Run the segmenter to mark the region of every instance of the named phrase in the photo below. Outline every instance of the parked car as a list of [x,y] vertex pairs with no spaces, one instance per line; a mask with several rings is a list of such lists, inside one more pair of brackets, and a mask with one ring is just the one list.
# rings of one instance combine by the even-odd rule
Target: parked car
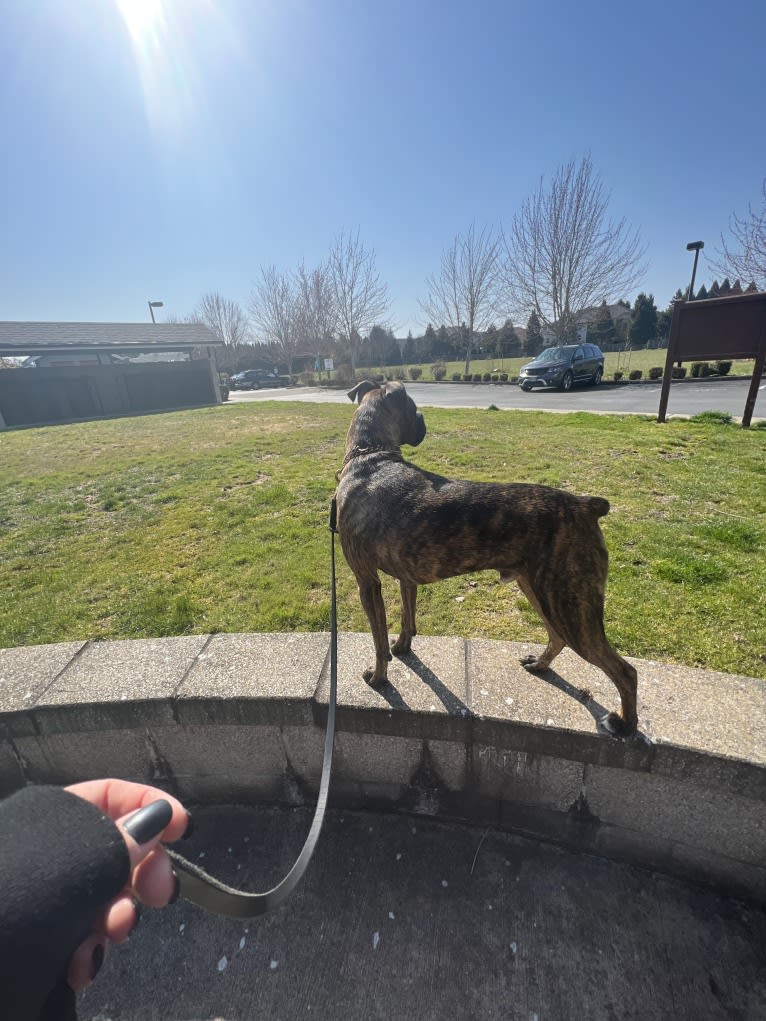
[[594,345],[585,343],[577,345],[567,345],[552,347],[545,350],[531,362],[521,367],[518,383],[523,391],[530,391],[535,385],[557,387],[563,391],[569,391],[574,384],[583,383],[600,384],[604,370],[604,354]]
[[290,378],[286,376],[281,376],[275,373],[258,369],[249,369],[231,376],[230,385],[232,390],[251,390],[263,388],[281,387],[290,385]]

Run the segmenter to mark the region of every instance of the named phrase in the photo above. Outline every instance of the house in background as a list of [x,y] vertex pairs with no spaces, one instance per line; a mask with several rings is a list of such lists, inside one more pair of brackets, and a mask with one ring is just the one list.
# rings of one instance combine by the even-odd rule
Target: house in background
[[224,343],[202,324],[143,324],[44,322],[0,322],[0,359],[10,359],[17,366],[0,369],[0,429],[128,415],[210,405],[222,401],[213,352]]
[[[624,304],[618,303],[606,306],[616,330],[618,337],[622,338],[616,345],[612,345],[615,349],[622,346],[626,337],[632,312]],[[577,332],[577,343],[584,343],[588,336],[588,331],[593,328],[602,312],[602,306],[595,306],[583,310],[574,316]],[[546,325],[542,327],[541,332],[545,347],[559,343],[552,327]],[[596,342],[591,337],[591,342]]]

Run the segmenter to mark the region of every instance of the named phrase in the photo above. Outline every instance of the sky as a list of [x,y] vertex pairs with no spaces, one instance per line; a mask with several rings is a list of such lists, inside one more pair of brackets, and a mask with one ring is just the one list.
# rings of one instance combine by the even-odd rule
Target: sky
[[0,320],[148,321],[148,300],[164,301],[160,314],[187,315],[205,292],[216,291],[247,306],[261,267],[273,264],[282,272],[322,262],[340,231],[359,231],[391,298],[390,322],[400,336],[422,332],[426,277],[438,271],[442,251],[470,226],[509,224],[527,197],[563,163],[588,155],[609,196],[609,216],[639,230],[649,267],[640,287],[662,308],[692,275],[688,241],[704,240],[696,284],[713,282],[712,258],[732,215],[759,206],[766,169],[766,83],[763,70],[766,2],[743,0],[733,8],[706,0],[648,0],[640,5],[602,0],[471,0],[53,0],[0,0]]

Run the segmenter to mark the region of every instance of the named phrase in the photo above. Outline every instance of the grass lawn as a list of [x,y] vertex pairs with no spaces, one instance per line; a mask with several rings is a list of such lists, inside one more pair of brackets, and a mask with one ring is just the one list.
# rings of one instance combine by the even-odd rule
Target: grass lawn
[[[329,553],[328,508],[352,410],[341,405],[258,402],[165,414],[0,433],[0,647],[81,639],[132,638],[208,632],[327,630],[329,618]],[[611,558],[606,614],[607,633],[622,653],[766,678],[766,428],[743,429],[711,420],[657,422],[639,417],[434,409],[426,413],[429,433],[421,448],[404,452],[417,464],[440,473],[487,480],[537,482],[609,498],[613,508],[603,524]],[[421,588],[418,620],[420,633],[545,641],[545,632],[519,591],[489,572]],[[342,630],[368,630],[350,571],[339,553],[339,623]],[[398,586],[384,578],[390,623],[398,624]]]

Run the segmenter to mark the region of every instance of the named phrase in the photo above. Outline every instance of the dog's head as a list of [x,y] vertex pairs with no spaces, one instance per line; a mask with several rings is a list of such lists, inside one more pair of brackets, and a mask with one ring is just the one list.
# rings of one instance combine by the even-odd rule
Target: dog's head
[[388,382],[383,385],[365,379],[347,393],[351,402],[358,400],[360,406],[367,399],[374,402],[389,421],[393,423],[397,434],[396,443],[414,446],[420,445],[426,434],[426,426],[422,413],[418,411],[414,402],[400,381]]

